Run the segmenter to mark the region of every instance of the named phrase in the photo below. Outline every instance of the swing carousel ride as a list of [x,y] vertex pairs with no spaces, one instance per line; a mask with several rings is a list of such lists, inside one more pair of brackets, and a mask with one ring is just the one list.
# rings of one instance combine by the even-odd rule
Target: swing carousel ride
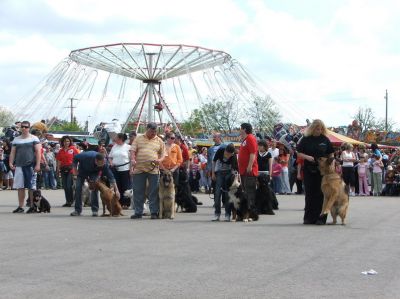
[[[90,47],[74,50],[51,71],[34,90],[32,97],[25,98],[18,102],[15,109],[17,119],[48,119],[50,129],[55,119],[68,119],[68,114],[74,110],[76,119],[89,121],[93,124],[117,119],[121,120],[121,126],[114,131],[125,131],[129,129],[137,131],[140,125],[150,122],[156,122],[162,125],[171,124],[179,131],[179,121],[189,118],[191,110],[211,101],[233,101],[240,106],[256,95],[266,95],[245,68],[240,63],[225,52],[201,47],[176,44],[120,43]],[[203,116],[207,121],[207,115]]]

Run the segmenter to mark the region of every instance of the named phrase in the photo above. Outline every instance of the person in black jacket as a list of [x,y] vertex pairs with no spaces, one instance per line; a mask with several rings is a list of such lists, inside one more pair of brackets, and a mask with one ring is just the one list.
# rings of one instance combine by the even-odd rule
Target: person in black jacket
[[299,142],[298,147],[297,145],[298,156],[304,160],[304,176],[305,198],[305,203],[304,224],[316,224],[321,225],[326,223],[327,215],[320,217],[323,203],[323,194],[321,188],[321,183],[322,177],[318,168],[318,158],[323,157],[333,157],[334,150],[330,141],[327,135],[327,130],[324,124],[321,120],[317,119],[316,118],[306,130],[303,138]]

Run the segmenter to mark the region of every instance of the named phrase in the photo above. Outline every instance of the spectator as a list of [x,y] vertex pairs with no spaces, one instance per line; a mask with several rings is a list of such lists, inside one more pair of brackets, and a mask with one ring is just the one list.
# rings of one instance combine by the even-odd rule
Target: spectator
[[54,173],[56,166],[56,160],[54,154],[50,145],[46,145],[45,147],[44,156],[46,165],[43,171],[43,176],[45,188],[55,190],[56,188],[56,182],[55,178]]
[[68,136],[63,136],[60,140],[60,149],[56,157],[57,161],[57,178],[61,173],[62,184],[64,191],[66,203],[62,207],[71,207],[74,199],[73,196],[73,175],[72,171],[73,167],[73,159],[75,155],[79,154],[78,149],[73,145],[72,138]]
[[[212,175],[213,163],[213,159],[215,154],[221,145],[222,143],[221,133],[215,133],[213,136],[214,145],[209,148],[207,154],[207,167],[206,169],[209,177],[213,176]],[[215,197],[215,180],[211,180],[210,193],[213,192]]]
[[159,169],[159,165],[162,164],[165,154],[165,146],[163,140],[156,135],[157,131],[157,125],[154,123],[148,123],[145,134],[136,137],[131,147],[131,172],[133,175],[133,184],[135,207],[134,213],[131,217],[131,219],[137,219],[142,218],[143,212],[144,198],[146,190],[146,185],[148,182],[147,192],[149,200],[149,206],[151,215],[151,219],[157,219],[159,207],[158,200]]
[[120,192],[120,203],[123,209],[128,209],[131,203],[129,198],[124,196],[124,192],[131,188],[131,180],[129,171],[130,169],[130,156],[129,152],[130,148],[129,144],[125,143],[127,139],[126,134],[122,133],[118,133],[114,140],[114,144],[110,152],[109,157],[110,165],[114,175],[118,188]]
[[207,172],[207,151],[208,151],[206,147],[201,148],[201,152],[198,157],[199,157],[200,165],[200,176],[201,174],[200,183],[200,188],[204,188],[204,192],[209,194],[209,190],[211,186],[210,182],[210,178]]
[[279,157],[275,157],[273,160],[272,169],[272,173],[273,187],[274,191],[276,194],[280,194],[282,193],[282,189],[281,184],[282,180],[281,176],[282,172],[282,165],[279,161]]
[[23,213],[24,211],[23,207],[25,195],[25,188],[29,189],[30,207],[26,213],[30,213],[34,211],[33,202],[33,192],[36,188],[36,173],[40,171],[41,145],[39,139],[35,136],[29,133],[30,123],[24,120],[21,124],[22,134],[13,140],[9,161],[10,169],[15,171],[14,183],[13,187],[18,189],[18,200],[19,206],[12,213]]
[[4,162],[6,171],[3,176],[3,181],[4,185],[3,189],[12,189],[13,187],[14,175],[13,171],[9,166],[9,159],[12,147],[10,141],[6,139],[3,144],[4,158]]
[[[117,197],[120,197],[119,191],[113,175],[109,167],[103,154],[93,151],[88,151],[75,155],[73,158],[73,175],[77,175],[75,190],[75,210],[69,216],[80,216],[82,212],[82,186],[85,180],[88,179],[91,181],[96,181],[101,176],[106,176],[112,186]],[[98,200],[98,191],[91,191],[91,204],[92,216],[96,217],[98,214],[99,203]]]
[[279,149],[279,156],[278,154],[279,162],[282,166],[281,179],[281,192],[284,194],[290,194],[291,192],[289,180],[289,172],[288,165],[290,157],[289,153],[288,153],[284,147]]
[[380,196],[382,191],[382,173],[383,167],[384,167],[380,156],[373,154],[372,157],[372,162],[373,168],[372,172],[373,176],[373,196]]
[[368,164],[366,160],[366,156],[360,156],[360,160],[357,166],[359,183],[359,195],[362,196],[368,196],[369,194],[368,185],[367,174],[369,170],[368,168]]
[[128,145],[132,145],[132,144],[135,139],[137,135],[136,131],[131,131],[129,134],[129,138]]
[[354,196],[355,194],[355,181],[354,164],[357,160],[355,155],[353,151],[353,145],[349,143],[346,143],[344,147],[344,151],[341,153],[342,169],[343,180],[349,188],[350,190],[350,196]]
[[176,144],[179,145],[182,153],[182,157],[183,161],[181,166],[186,172],[189,168],[190,162],[190,156],[188,148],[185,143],[183,138],[181,135],[177,135],[175,141]]

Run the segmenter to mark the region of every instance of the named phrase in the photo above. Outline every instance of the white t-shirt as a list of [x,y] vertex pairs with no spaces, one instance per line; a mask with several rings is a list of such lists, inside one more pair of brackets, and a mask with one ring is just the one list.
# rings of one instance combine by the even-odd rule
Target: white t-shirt
[[268,152],[271,153],[272,159],[274,159],[274,158],[279,156],[279,150],[278,148],[272,149],[273,148],[268,148]]
[[[354,153],[352,152],[346,153],[348,152],[344,151],[342,153],[342,158],[343,160],[348,159],[354,159],[355,157]],[[349,162],[343,161],[343,163],[342,167],[352,167],[354,166],[354,162]]]
[[129,170],[130,166],[129,162],[130,160],[129,154],[130,146],[125,143],[121,145],[115,144],[114,144],[109,155],[110,158],[112,158],[112,164],[118,166],[126,163],[128,164],[118,167],[117,167],[117,171],[125,171]]

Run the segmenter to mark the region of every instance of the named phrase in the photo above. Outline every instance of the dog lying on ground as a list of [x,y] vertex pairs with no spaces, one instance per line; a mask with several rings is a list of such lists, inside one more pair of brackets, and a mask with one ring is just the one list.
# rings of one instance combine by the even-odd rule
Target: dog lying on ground
[[41,195],[41,191],[39,190],[34,190],[33,193],[33,204],[34,212],[42,213],[50,213],[51,207],[47,199]]
[[322,176],[321,188],[324,195],[324,200],[321,215],[322,216],[330,212],[333,219],[333,224],[337,224],[337,216],[339,215],[344,226],[345,220],[349,203],[349,189],[346,185],[342,179],[335,171],[333,162],[334,158],[325,158],[323,157],[318,159],[319,169]]
[[236,174],[234,178],[233,182],[229,189],[228,193],[229,199],[229,204],[231,205],[232,217],[232,221],[242,221],[246,222],[253,221],[257,221],[259,218],[257,211],[249,209],[248,198],[241,187],[238,174]]
[[257,209],[257,213],[260,214],[274,215],[275,214],[273,210],[273,198],[276,197],[274,193],[269,186],[269,177],[265,175],[261,175],[257,178],[258,180],[258,187],[256,191],[256,195],[255,204]]
[[174,219],[175,215],[175,188],[171,171],[167,170],[163,170],[160,175],[159,186],[159,218],[165,218]]
[[[116,196],[115,192],[111,189],[100,179],[94,182],[95,190],[99,190],[103,208],[103,212],[102,216],[123,216],[122,212],[122,208],[119,202],[119,198]],[[109,213],[110,214],[106,214],[106,210],[105,212],[106,206]],[[88,184],[93,184],[93,181]],[[91,191],[94,192],[96,191]]]
[[198,201],[197,197],[192,196],[189,184],[187,171],[183,169],[179,169],[179,176],[176,195],[175,196],[175,201],[177,206],[176,211],[177,213],[180,206],[181,207],[181,211],[189,213],[193,213],[197,212],[197,205],[201,205],[202,203]]

